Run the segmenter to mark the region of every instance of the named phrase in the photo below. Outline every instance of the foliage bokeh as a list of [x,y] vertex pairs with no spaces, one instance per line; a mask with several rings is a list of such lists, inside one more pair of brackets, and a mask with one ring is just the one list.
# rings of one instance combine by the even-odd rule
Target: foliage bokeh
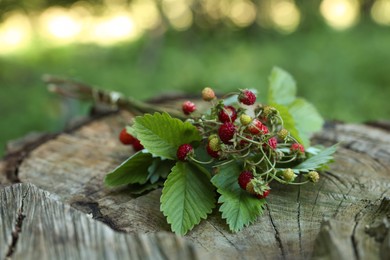
[[[88,113],[87,105],[75,101],[63,100],[47,92],[41,80],[41,76],[46,73],[64,76],[80,80],[107,89],[116,90],[143,100],[168,92],[177,91],[197,94],[204,86],[210,86],[223,93],[238,88],[258,88],[260,98],[267,88],[267,77],[273,66],[277,65],[287,70],[294,76],[298,83],[300,95],[314,103],[325,118],[329,120],[335,119],[351,122],[362,122],[372,120],[389,119],[390,107],[387,100],[390,95],[390,78],[388,71],[390,64],[390,27],[376,25],[369,17],[369,11],[374,1],[362,1],[361,8],[360,22],[345,31],[338,31],[327,26],[319,13],[319,1],[296,1],[302,16],[300,24],[296,31],[286,34],[272,27],[266,27],[254,24],[241,28],[226,20],[213,23],[194,11],[194,25],[184,31],[178,31],[168,26],[148,31],[133,42],[123,42],[109,47],[88,43],[80,43],[61,45],[51,45],[39,38],[34,40],[26,50],[6,55],[0,56],[0,143],[3,147],[7,140],[17,138],[31,131],[59,131],[72,116]],[[46,8],[51,5],[71,6],[70,1],[36,1],[3,1],[1,10],[20,9],[31,12]],[[97,6],[104,9],[104,2],[100,1]],[[263,1],[252,1],[257,4]]]

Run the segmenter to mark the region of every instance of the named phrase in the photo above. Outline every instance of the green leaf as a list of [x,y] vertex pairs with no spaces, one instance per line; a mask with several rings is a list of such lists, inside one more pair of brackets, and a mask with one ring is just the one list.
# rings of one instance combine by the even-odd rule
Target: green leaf
[[296,83],[292,76],[284,70],[278,67],[274,67],[269,78],[268,104],[274,103],[287,106],[295,100],[296,92],[297,92]]
[[295,121],[288,108],[288,107],[281,105],[276,104],[272,104],[279,112],[279,113],[283,120],[284,124],[284,128],[288,130],[290,133],[297,141],[305,146],[309,146],[310,142],[309,138],[306,136],[301,134],[301,132],[297,129],[297,125]]
[[320,169],[324,166],[332,161],[333,161],[333,155],[336,151],[338,145],[337,144],[330,147],[324,149],[317,154],[310,157],[308,159],[294,167],[293,168],[292,170],[296,173],[303,172],[308,172],[312,170]]
[[152,163],[149,167],[148,170],[149,174],[148,177],[147,177],[152,184],[156,182],[161,178],[167,178],[168,174],[170,173],[171,169],[175,164],[175,161],[169,160],[162,160],[159,158],[155,158]]
[[130,193],[135,195],[139,195],[145,192],[158,188],[163,186],[163,182],[161,181],[157,181],[159,182],[151,183],[147,182],[143,184],[133,184],[129,185],[128,189]]
[[240,231],[243,227],[248,225],[253,222],[262,214],[264,206],[266,203],[266,199],[258,199],[239,187],[238,181],[238,177],[240,173],[240,170],[237,164],[232,164],[232,165],[221,167],[219,172],[212,178],[212,182],[217,188],[217,192],[221,195],[218,202],[221,203],[220,210],[222,213],[222,218],[226,219],[226,221],[231,231],[235,232]]
[[172,231],[180,235],[184,235],[203,219],[207,218],[207,214],[211,213],[215,205],[215,196],[214,189],[209,179],[202,168],[191,164],[192,163],[177,162],[165,182],[161,198],[161,210],[167,218],[168,223],[170,223]]
[[140,150],[139,152],[130,157],[119,166],[111,172],[105,177],[105,184],[109,186],[117,186],[127,184],[139,183],[142,184],[146,182],[148,178],[148,166],[152,163],[153,159],[152,155],[148,153],[143,153]]
[[307,147],[310,145],[309,139],[312,133],[321,130],[324,123],[324,120],[313,105],[305,100],[298,97],[289,107],[289,111],[293,118],[297,129],[300,135],[304,142],[303,143],[304,146]]
[[182,144],[187,143],[192,143],[196,141],[200,141],[201,137],[197,129],[193,125],[188,122],[182,122],[181,120],[173,118],[167,113],[156,113],[152,115],[148,114],[141,117],[136,117],[133,127],[137,137],[141,142],[142,145],[151,153],[162,158],[175,159],[176,157],[177,148]]

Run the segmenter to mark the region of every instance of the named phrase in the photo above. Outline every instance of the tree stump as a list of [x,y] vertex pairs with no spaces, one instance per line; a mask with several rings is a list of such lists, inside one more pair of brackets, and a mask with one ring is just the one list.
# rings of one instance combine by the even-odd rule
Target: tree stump
[[120,130],[133,116],[130,112],[120,111],[89,121],[74,129],[55,135],[45,135],[36,137],[14,146],[0,164],[0,257],[20,259],[28,256],[42,259],[73,258],[190,259],[200,258],[243,259],[304,259],[308,258],[323,259],[390,259],[390,123],[364,124],[346,124],[338,122],[328,122],[322,131],[313,137],[313,143],[328,145],[340,143],[334,162],[328,170],[322,174],[319,183],[299,186],[276,184],[272,186],[272,195],[267,198],[268,205],[263,215],[252,225],[237,233],[231,233],[217,209],[184,237],[180,237],[170,234],[170,228],[160,210],[161,188],[134,196],[125,188],[109,189],[103,185],[104,176],[134,152],[130,148],[119,144],[117,137]]

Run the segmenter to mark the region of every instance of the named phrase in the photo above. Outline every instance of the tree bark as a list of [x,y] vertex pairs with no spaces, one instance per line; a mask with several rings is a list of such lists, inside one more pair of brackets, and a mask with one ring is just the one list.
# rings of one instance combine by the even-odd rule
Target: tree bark
[[[300,186],[272,184],[272,194],[267,198],[268,205],[263,215],[252,225],[237,233],[231,233],[217,209],[183,238],[168,234],[170,228],[160,210],[161,188],[139,195],[132,195],[126,188],[110,189],[103,185],[105,175],[133,153],[132,149],[119,143],[117,136],[121,129],[133,116],[130,112],[121,111],[91,121],[65,133],[41,137],[38,143],[14,150],[0,162],[0,197],[1,204],[0,217],[0,257],[4,258],[7,254],[16,259],[39,252],[43,259],[81,257],[89,255],[100,256],[129,257],[144,256],[152,258],[156,256],[174,258],[183,253],[189,259],[212,254],[223,259],[247,258],[274,259],[389,259],[390,245],[389,219],[390,213],[390,128],[388,123],[366,124],[346,124],[338,122],[327,123],[322,131],[313,137],[313,143],[327,145],[340,143],[334,162],[329,169],[323,172],[319,183]],[[146,241],[139,251],[134,247],[142,241]],[[12,184],[20,181],[24,184]],[[133,255],[134,250],[140,254]]]

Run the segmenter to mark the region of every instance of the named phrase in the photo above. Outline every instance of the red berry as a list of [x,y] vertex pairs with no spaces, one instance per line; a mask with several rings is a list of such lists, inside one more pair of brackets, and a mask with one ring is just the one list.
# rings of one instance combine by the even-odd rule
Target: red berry
[[132,144],[135,151],[139,151],[144,149],[144,146],[139,142],[141,141],[135,138]]
[[303,145],[298,143],[293,143],[290,148],[291,151],[293,152],[297,152],[303,154],[304,154],[305,150]]
[[252,173],[253,172],[247,171],[242,171],[239,176],[238,179],[239,186],[243,189],[246,190],[246,188],[248,184],[254,177]]
[[188,115],[195,111],[196,110],[196,106],[193,102],[189,101],[185,101],[182,105],[182,109],[184,114],[187,115]]
[[246,105],[253,105],[256,101],[256,96],[252,91],[248,90],[242,90],[238,97],[239,102],[240,102]]
[[259,194],[258,196],[257,194],[257,198],[262,199],[266,198],[269,194],[270,193],[270,189],[266,190],[265,190],[262,195]]
[[232,143],[231,140],[233,138],[236,131],[236,128],[234,124],[230,122],[227,122],[223,124],[219,127],[218,134],[219,136],[221,141],[226,144],[230,144]]
[[123,143],[121,144],[127,145],[132,144],[134,142],[135,138],[131,135],[127,133],[126,128],[123,128],[120,133],[119,136],[119,140]]
[[268,142],[269,147],[271,147],[274,151],[277,147],[277,138],[275,137],[273,137],[269,139]]
[[250,125],[248,125],[248,129],[250,133],[255,135],[260,134],[268,134],[268,128],[257,119],[254,119]]
[[208,154],[212,157],[214,158],[218,158],[219,156],[219,151],[214,151],[210,146],[210,141],[207,145],[206,149]]
[[234,122],[237,118],[237,114],[236,109],[232,106],[224,106],[220,111],[218,115],[219,120],[224,123],[227,122]]
[[180,145],[177,151],[177,156],[178,160],[182,161],[186,161],[188,157],[194,153],[193,148],[190,144],[183,144],[181,145]]

